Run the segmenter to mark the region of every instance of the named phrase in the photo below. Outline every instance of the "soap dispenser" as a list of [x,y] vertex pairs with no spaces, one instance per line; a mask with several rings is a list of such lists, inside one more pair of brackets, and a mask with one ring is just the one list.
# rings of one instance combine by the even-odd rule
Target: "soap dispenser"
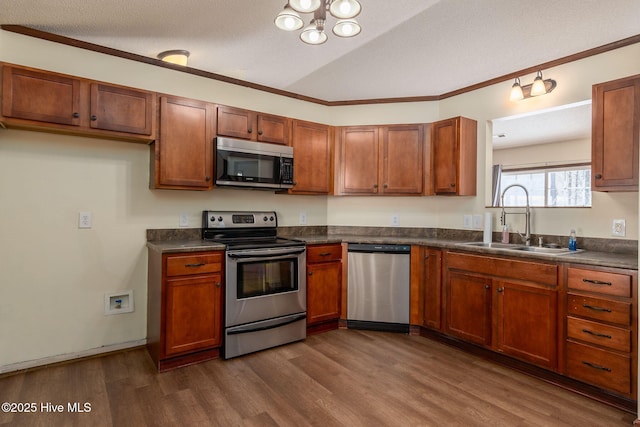
[[570,232],[568,247],[569,250],[571,251],[575,251],[577,250],[577,246],[576,235],[575,229],[571,229]]

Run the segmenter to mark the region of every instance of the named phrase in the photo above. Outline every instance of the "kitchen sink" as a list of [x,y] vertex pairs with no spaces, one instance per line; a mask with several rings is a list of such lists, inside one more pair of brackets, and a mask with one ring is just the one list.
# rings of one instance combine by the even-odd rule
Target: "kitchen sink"
[[514,244],[509,244],[497,242],[492,242],[488,243],[482,242],[469,242],[462,245],[470,246],[481,247],[511,251],[524,252],[529,252],[548,255],[558,255],[569,254],[584,251],[580,249],[571,252],[568,248],[558,247],[536,246],[529,246]]

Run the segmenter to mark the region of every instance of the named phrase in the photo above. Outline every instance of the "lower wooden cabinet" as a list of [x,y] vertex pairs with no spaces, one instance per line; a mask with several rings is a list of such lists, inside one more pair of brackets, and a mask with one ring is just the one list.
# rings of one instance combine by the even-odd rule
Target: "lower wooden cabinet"
[[339,321],[341,310],[342,284],[342,244],[337,244],[307,245],[307,322],[308,332],[314,332],[337,328]]
[[162,371],[217,357],[222,343],[222,287],[223,273],[222,268],[223,252],[206,252],[162,254],[149,250],[147,345],[151,356],[158,370]]
[[558,337],[558,315],[557,266],[553,264],[450,252],[445,257],[444,285],[445,301],[444,332],[464,340],[554,371],[557,367]]
[[637,271],[569,265],[566,269],[565,277],[567,282],[566,331],[566,346],[565,375],[630,398],[637,399],[637,310]]

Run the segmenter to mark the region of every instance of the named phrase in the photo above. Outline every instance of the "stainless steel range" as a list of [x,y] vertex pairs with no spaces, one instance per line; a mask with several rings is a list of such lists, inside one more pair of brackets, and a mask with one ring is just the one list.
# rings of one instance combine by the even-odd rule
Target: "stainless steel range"
[[305,242],[277,237],[277,215],[273,211],[253,212],[203,211],[203,222],[202,235],[203,239],[226,244],[225,279],[225,325],[223,355],[225,359],[304,339],[306,336],[306,257]]

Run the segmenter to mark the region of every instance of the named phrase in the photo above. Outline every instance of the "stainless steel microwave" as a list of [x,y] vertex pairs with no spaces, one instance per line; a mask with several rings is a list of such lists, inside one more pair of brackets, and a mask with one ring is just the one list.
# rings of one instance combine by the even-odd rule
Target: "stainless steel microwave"
[[293,176],[293,148],[276,144],[262,143],[228,138],[216,137],[216,186],[247,187],[261,189],[285,189],[290,188],[294,185]]

